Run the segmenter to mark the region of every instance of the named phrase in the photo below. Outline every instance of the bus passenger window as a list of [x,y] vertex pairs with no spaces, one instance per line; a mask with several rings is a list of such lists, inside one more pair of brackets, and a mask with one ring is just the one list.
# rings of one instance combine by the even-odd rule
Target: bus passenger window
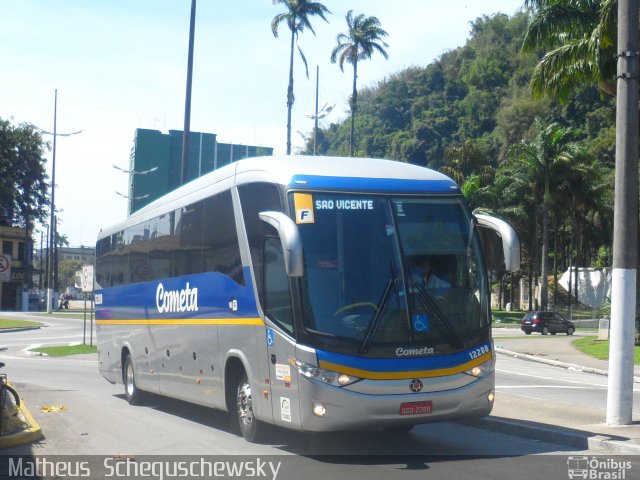
[[279,238],[267,237],[264,243],[264,310],[266,315],[285,330],[290,333],[294,331],[291,297],[290,298],[289,278],[285,270],[284,257],[282,248]]
[[226,275],[240,285],[245,285],[244,277],[240,255],[239,242],[235,225],[234,210],[230,191],[226,191],[208,198],[203,203],[202,242],[202,267],[203,271],[217,272]]
[[281,212],[282,208],[279,191],[275,185],[266,183],[242,184],[238,189],[250,253],[260,304],[264,303],[263,293],[264,289],[262,283],[264,276],[262,260],[264,255],[263,249],[265,239],[274,234],[275,229],[259,218],[259,211],[276,211]]

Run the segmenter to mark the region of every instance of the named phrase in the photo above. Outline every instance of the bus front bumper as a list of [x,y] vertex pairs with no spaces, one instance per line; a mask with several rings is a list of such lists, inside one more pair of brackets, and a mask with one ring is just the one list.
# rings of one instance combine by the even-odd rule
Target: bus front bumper
[[488,415],[493,407],[495,376],[493,372],[488,375],[463,386],[448,390],[403,394],[366,394],[343,388],[335,387],[302,378],[299,387],[301,428],[305,431],[334,431],[376,428],[390,428],[427,423],[483,417]]

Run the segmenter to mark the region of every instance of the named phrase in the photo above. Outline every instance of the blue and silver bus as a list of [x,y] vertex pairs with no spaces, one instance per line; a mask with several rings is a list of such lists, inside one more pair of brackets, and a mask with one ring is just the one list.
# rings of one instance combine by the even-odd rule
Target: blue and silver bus
[[486,266],[490,264],[508,271],[518,270],[520,259],[518,239],[508,223],[488,215],[472,215],[456,183],[438,172],[409,164],[375,159],[288,156],[245,159],[204,175],[158,199],[119,224],[102,230],[97,241],[96,274],[96,314],[100,373],[112,383],[123,383],[127,400],[134,405],[146,391],[228,411],[237,418],[239,428],[246,440],[257,441],[266,423],[303,431],[333,431],[376,427],[409,431],[415,424],[489,415],[493,405],[495,353],[491,336],[490,288]]

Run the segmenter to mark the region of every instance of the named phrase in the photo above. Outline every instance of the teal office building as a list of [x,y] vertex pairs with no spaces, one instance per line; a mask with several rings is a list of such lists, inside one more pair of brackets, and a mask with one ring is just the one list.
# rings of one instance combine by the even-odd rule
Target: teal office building
[[[181,164],[183,131],[171,130],[167,133],[149,129],[136,129],[134,143],[130,158],[128,196],[128,214],[130,215],[158,198],[181,185]],[[191,180],[235,161],[250,157],[273,155],[273,148],[267,147],[223,143],[217,142],[217,135],[212,133],[190,132],[189,139],[189,153],[187,173],[187,181]]]

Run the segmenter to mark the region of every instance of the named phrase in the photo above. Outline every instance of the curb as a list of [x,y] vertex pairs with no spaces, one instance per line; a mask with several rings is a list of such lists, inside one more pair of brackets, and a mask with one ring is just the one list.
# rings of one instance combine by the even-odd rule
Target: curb
[[527,421],[499,418],[488,417],[466,421],[465,424],[473,427],[544,442],[557,444],[583,450],[601,449],[613,454],[640,455],[640,446],[626,441],[616,441],[604,435],[593,434],[589,432],[573,430],[561,427],[530,425]]
[[17,327],[0,329],[0,334],[3,333],[21,332],[22,331],[36,330],[42,328],[41,326],[32,326],[28,327]]
[[19,412],[24,418],[29,427],[25,430],[4,436],[0,436],[0,449],[3,449],[36,442],[44,438],[44,435],[40,427],[31,414],[22,400],[19,408]]
[[[608,371],[591,367],[587,367],[576,364],[543,358],[533,355],[525,354],[508,350],[498,346],[496,346],[494,351],[517,358],[521,358],[536,362],[584,372],[608,376]],[[640,377],[634,376],[634,383],[640,383]]]

